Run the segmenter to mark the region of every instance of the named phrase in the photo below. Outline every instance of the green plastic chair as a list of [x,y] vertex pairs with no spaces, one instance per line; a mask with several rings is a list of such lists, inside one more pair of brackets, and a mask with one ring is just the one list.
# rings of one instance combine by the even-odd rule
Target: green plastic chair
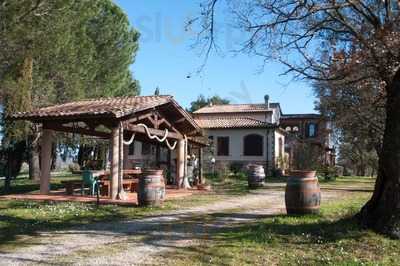
[[96,189],[98,189],[98,181],[94,178],[93,173],[93,172],[89,170],[85,170],[84,172],[83,170],[82,179],[83,183],[82,184],[82,194],[83,196],[85,186],[89,186],[90,191],[90,195],[94,196],[96,193]]

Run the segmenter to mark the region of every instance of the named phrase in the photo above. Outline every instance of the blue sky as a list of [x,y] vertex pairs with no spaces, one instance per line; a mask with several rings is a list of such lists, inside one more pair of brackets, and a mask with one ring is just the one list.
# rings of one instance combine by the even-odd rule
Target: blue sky
[[200,94],[211,96],[216,94],[230,99],[232,103],[256,103],[263,102],[264,94],[269,94],[272,102],[280,102],[284,113],[306,113],[313,112],[315,99],[308,83],[291,81],[290,77],[280,76],[284,69],[281,65],[274,63],[267,64],[262,72],[260,72],[263,63],[261,58],[244,55],[233,55],[229,52],[233,47],[235,40],[240,40],[238,33],[222,28],[218,42],[224,53],[219,55],[214,54],[209,59],[204,71],[200,74],[196,73],[205,58],[200,56],[198,50],[193,49],[194,37],[193,33],[183,31],[187,19],[196,15],[199,10],[199,0],[134,0],[114,0],[118,5],[126,12],[133,27],[141,32],[140,47],[135,62],[132,67],[135,78],[139,80],[142,88],[142,95],[153,94],[156,87],[160,87],[161,94],[171,94],[182,106],[187,107]]

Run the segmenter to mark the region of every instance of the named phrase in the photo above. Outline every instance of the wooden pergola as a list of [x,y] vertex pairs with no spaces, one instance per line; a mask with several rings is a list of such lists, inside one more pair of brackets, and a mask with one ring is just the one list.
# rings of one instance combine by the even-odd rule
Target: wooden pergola
[[[111,199],[118,199],[122,186],[118,180],[122,180],[123,156],[122,149],[126,139],[130,139],[134,136],[135,140],[157,143],[158,154],[160,145],[166,145],[171,149],[175,149],[177,154],[177,162],[176,177],[178,181],[184,179],[187,156],[187,146],[189,142],[200,149],[200,157],[202,147],[206,145],[206,141],[202,137],[202,131],[190,115],[170,96],[137,96],[128,97],[86,100],[74,102],[42,108],[31,112],[22,112],[13,114],[10,119],[21,120],[26,120],[42,125],[41,148],[41,167],[40,190],[41,194],[49,194],[52,143],[54,139],[54,131],[63,132],[93,136],[104,139],[109,139],[111,143]],[[200,177],[202,172],[200,169]]]

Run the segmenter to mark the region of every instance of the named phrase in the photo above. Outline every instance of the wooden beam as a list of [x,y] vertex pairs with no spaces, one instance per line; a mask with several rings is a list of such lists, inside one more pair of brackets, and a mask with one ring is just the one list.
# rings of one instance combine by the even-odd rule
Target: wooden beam
[[136,117],[126,120],[123,121],[127,123],[132,122],[130,123],[134,122],[138,122],[153,116],[153,114],[151,113],[145,113],[147,114],[140,115]]
[[179,133],[179,131],[169,122],[164,118],[163,118],[158,121],[158,125],[160,125],[164,123],[173,131]]
[[104,132],[100,132],[93,130],[82,128],[75,128],[67,126],[64,126],[60,124],[46,123],[43,124],[43,129],[48,129],[61,132],[71,133],[75,133],[85,135],[94,136],[106,139],[110,138],[111,134]]
[[[124,123],[123,125],[126,130],[136,133],[146,134],[146,133],[145,129],[141,126],[133,125],[128,123]],[[151,128],[149,128],[150,133],[161,138],[164,137],[165,133],[165,132],[166,131],[157,129]],[[168,134],[168,138],[173,139],[179,140],[183,139],[183,135],[179,133],[173,132],[169,132]]]
[[185,122],[186,120],[186,118],[180,118],[182,119],[179,119],[173,123],[178,124]]

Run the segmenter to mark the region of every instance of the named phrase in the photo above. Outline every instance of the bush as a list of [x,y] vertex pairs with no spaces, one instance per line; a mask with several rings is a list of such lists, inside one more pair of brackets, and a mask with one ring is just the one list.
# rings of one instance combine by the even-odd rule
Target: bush
[[232,163],[231,163],[230,167],[230,171],[236,175],[243,170],[244,166],[244,164],[240,162],[234,162]]
[[234,178],[242,180],[247,180],[247,176],[248,176],[246,172],[240,171],[241,172],[236,172],[238,173],[234,174]]
[[80,167],[80,165],[76,163],[72,163],[68,165],[68,168],[71,173],[73,173],[77,172],[81,170]]
[[323,166],[319,168],[317,172],[318,176],[322,177],[327,181],[331,181],[336,180],[336,179],[339,175],[339,168],[335,166]]
[[279,178],[283,176],[283,172],[282,169],[278,168],[275,168],[271,170],[271,173],[272,177],[277,178]]
[[217,180],[221,178],[221,174],[220,176],[219,172],[214,172],[216,173],[208,173],[204,174],[204,175],[206,179]]

